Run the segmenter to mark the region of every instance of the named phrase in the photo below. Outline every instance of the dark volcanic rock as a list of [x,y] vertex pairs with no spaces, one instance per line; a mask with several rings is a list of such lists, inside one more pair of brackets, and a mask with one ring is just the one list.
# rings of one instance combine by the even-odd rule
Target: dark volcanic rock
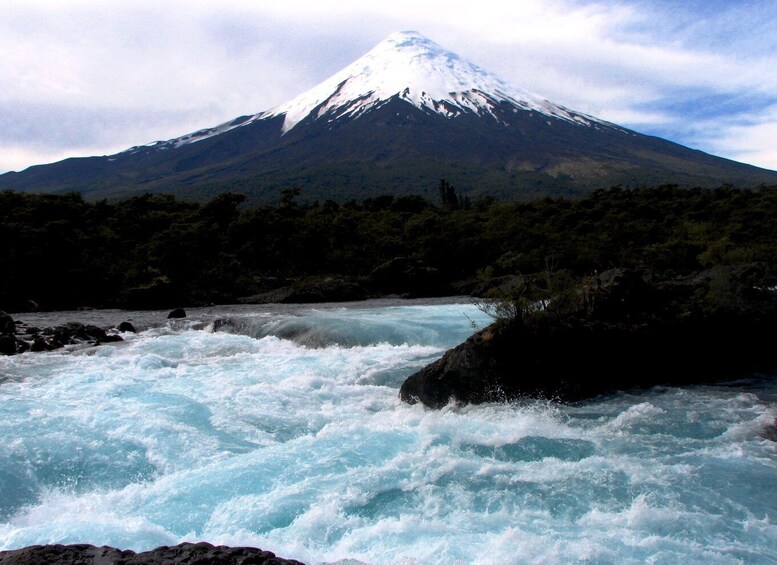
[[12,317],[4,311],[0,311],[0,334],[13,334],[16,332],[16,328],[15,323]]
[[66,323],[64,327],[70,335],[85,335],[85,331],[86,327],[83,323],[72,321]]
[[125,340],[119,335],[115,334],[114,334],[107,334],[105,337],[98,341],[98,344],[106,343],[110,343],[121,342]]
[[214,546],[208,543],[183,543],[173,547],[162,546],[150,551],[138,553],[128,550],[119,550],[108,546],[98,547],[85,544],[32,546],[16,550],[0,552],[0,565],[173,565],[178,564],[201,565],[211,564],[218,565],[304,565],[297,561],[280,558],[271,552],[249,547]]
[[31,348],[31,351],[35,352],[50,351],[56,348],[47,340],[43,336],[38,336],[34,338]]
[[86,325],[83,330],[84,334],[90,338],[98,342],[102,342],[106,341],[107,335],[103,329],[93,325]]
[[127,332],[136,333],[136,330],[132,323],[126,321],[119,324],[118,329],[121,332]]
[[74,346],[86,346],[123,341],[122,337],[114,333],[109,334],[102,328],[92,325],[85,325],[79,322],[72,322],[52,328],[39,329],[28,325],[22,322],[15,322],[15,333],[0,333],[0,354],[12,355],[28,351],[39,352],[55,350],[69,345]]
[[7,355],[13,355],[17,353],[17,341],[14,335],[2,334],[0,337],[0,354]]
[[181,308],[178,308],[173,310],[168,314],[167,318],[170,319],[178,319],[185,318],[186,314],[185,310]]
[[777,353],[773,345],[777,336],[777,297],[774,292],[743,284],[739,289],[729,280],[731,292],[719,294],[716,285],[724,275],[741,281],[742,272],[717,273],[707,279],[693,278],[682,284],[678,282],[649,284],[633,272],[614,271],[602,274],[586,292],[584,309],[565,313],[539,312],[522,320],[500,321],[480,331],[433,363],[408,378],[401,387],[400,397],[407,402],[420,402],[431,407],[442,407],[451,400],[468,403],[500,401],[526,397],[539,397],[573,401],[629,388],[713,382],[777,365]]
[[[89,342],[95,342],[97,339],[89,335],[89,331],[85,325],[79,322],[68,322],[67,324],[55,327],[52,341],[64,345],[74,345]],[[90,326],[92,329],[96,326]]]

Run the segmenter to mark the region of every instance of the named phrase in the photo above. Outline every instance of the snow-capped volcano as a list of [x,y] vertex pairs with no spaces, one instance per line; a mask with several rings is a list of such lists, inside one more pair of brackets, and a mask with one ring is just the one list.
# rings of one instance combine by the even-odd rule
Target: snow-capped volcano
[[504,125],[509,125],[502,105],[507,104],[515,111],[533,111],[555,118],[588,126],[595,124],[613,127],[613,125],[593,117],[564,108],[524,89],[508,83],[492,73],[462,58],[415,31],[394,32],[366,54],[329,78],[291,100],[269,110],[167,141],[156,142],[148,146],[155,147],[178,146],[203,140],[238,127],[246,126],[258,120],[280,116],[284,117],[282,133],[286,133],[305,119],[332,121],[343,118],[356,118],[369,111],[381,107],[393,99],[401,100],[420,109],[451,118],[467,113],[490,117]]
[[467,111],[492,116],[499,121],[499,114],[495,111],[498,105],[507,103],[521,109],[535,111],[557,118],[587,124],[594,118],[571,112],[523,89],[509,84],[493,74],[447,50],[416,32],[406,31],[392,34],[361,58],[310,90],[260,116],[264,117],[284,115],[284,132],[289,130],[307,117],[335,119],[343,117],[356,117],[387,102],[396,97],[417,107],[449,118]]
[[399,32],[391,35],[362,57],[308,91],[279,106],[169,140],[134,147],[116,155],[67,160],[0,176],[0,189],[61,192],[78,190],[95,197],[121,197],[144,192],[174,192],[183,196],[204,198],[229,189],[247,194],[254,201],[276,201],[279,189],[300,186],[306,199],[362,199],[383,194],[435,194],[440,178],[446,178],[463,194],[476,198],[482,194],[507,199],[579,194],[618,184],[638,186],[668,183],[699,186],[777,184],[777,173],[708,155],[661,139],[647,136],[560,106],[503,80],[415,32]]

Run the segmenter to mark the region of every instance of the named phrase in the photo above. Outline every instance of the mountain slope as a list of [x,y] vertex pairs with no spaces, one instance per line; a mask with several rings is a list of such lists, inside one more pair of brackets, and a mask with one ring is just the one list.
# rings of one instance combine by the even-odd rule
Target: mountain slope
[[553,103],[510,84],[414,32],[394,33],[357,61],[305,93],[273,109],[170,140],[135,147],[113,156],[71,159],[0,176],[0,188],[57,192],[77,189],[93,197],[120,197],[142,192],[170,192],[202,199],[224,190],[239,190],[255,200],[275,200],[280,189],[300,185],[307,200],[361,198],[384,193],[432,193],[440,177],[448,178],[460,192],[474,196],[487,194],[503,198],[525,198],[540,195],[581,194],[614,184],[645,185],[668,183],[708,186],[730,183],[740,186],[777,183],[777,173],[702,153],[658,138],[646,136]]

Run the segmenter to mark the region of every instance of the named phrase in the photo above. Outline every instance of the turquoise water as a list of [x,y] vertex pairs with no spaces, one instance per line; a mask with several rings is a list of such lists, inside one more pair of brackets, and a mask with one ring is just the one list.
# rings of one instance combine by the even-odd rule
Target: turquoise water
[[[242,307],[194,311],[185,321],[154,321],[154,314],[136,314],[141,331],[123,343],[84,350],[0,358],[0,550],[42,543],[89,543],[141,550],[188,541],[257,546],[310,563],[676,563],[777,563],[777,448],[760,434],[777,415],[774,379],[753,379],[733,385],[630,392],[571,406],[542,401],[429,410],[400,403],[397,390],[405,377],[489,322],[472,304],[375,304],[367,306],[270,309]],[[125,314],[97,312],[92,317]]]

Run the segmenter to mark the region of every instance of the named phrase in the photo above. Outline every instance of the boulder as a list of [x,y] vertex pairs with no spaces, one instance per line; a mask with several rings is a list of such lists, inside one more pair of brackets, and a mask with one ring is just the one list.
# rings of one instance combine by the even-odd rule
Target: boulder
[[86,326],[83,323],[73,321],[67,322],[64,326],[69,333],[73,335],[80,333],[84,331]]
[[33,352],[39,352],[48,351],[52,350],[56,348],[49,340],[42,336],[38,336],[34,338],[32,343],[31,350]]
[[57,344],[62,344],[59,346],[75,343],[74,336],[79,330],[83,328],[82,323],[80,329],[76,323],[71,322],[67,325],[56,326],[53,330],[53,336],[52,343]]
[[17,341],[15,336],[7,334],[0,334],[0,354],[5,355],[14,355],[18,352],[17,347]]
[[97,342],[105,342],[107,337],[106,331],[99,327],[92,325],[87,325],[83,327],[83,332],[88,338]]
[[0,311],[0,334],[8,334],[13,335],[16,331],[16,327],[14,319],[10,315],[3,311]]
[[506,323],[492,325],[474,335],[464,343],[445,353],[443,357],[407,378],[400,390],[401,399],[411,403],[420,402],[432,408],[442,407],[451,400],[466,403],[495,402],[527,397],[574,401],[623,390],[661,385],[674,386],[714,382],[719,379],[727,380],[759,370],[777,367],[777,356],[772,345],[777,335],[775,323],[749,323],[747,319],[723,318],[626,327],[597,324],[553,324],[534,326]]
[[136,330],[133,324],[127,321],[123,321],[125,322],[120,323],[117,329],[121,332],[125,332],[136,333]]
[[105,337],[100,340],[99,340],[97,344],[108,343],[110,343],[121,342],[125,340],[119,335],[117,334],[107,334]]
[[180,308],[176,308],[169,313],[167,317],[169,319],[179,319],[184,318],[186,317],[186,313],[184,309]]

